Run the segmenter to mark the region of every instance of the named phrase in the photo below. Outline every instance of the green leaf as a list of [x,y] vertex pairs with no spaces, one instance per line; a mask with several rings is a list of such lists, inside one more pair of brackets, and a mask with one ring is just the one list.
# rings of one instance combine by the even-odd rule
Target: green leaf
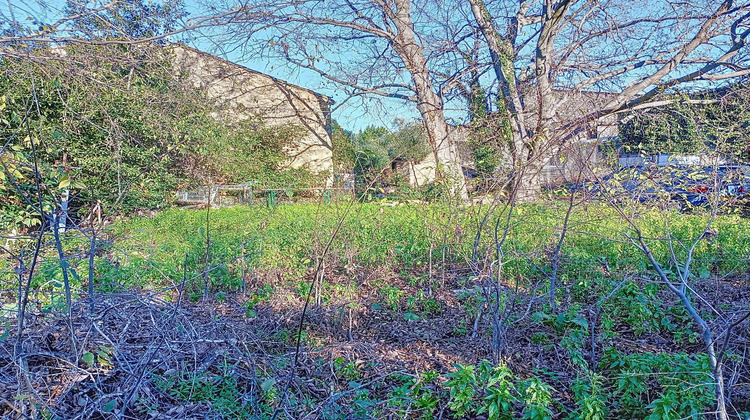
[[491,419],[496,418],[498,413],[498,408],[497,403],[494,402],[490,404],[488,412],[488,417]]
[[542,323],[545,321],[549,320],[551,317],[547,314],[543,312],[535,312],[531,317],[532,321],[538,323]]
[[105,412],[112,412],[114,409],[116,405],[116,400],[112,400],[108,402],[102,407],[102,411]]
[[404,314],[404,319],[407,320],[419,320],[420,318],[418,315],[410,312]]
[[70,178],[68,176],[64,176],[59,180],[58,189],[62,189],[66,188],[70,186],[71,182]]
[[588,324],[586,320],[582,317],[578,316],[570,320],[570,322],[580,326],[585,329],[588,329]]
[[94,358],[95,358],[94,354],[90,352],[87,352],[82,355],[82,360],[88,364],[89,366],[93,366],[94,362]]
[[102,360],[109,361],[109,355],[104,352],[100,350],[96,350],[96,355],[98,355],[99,359]]

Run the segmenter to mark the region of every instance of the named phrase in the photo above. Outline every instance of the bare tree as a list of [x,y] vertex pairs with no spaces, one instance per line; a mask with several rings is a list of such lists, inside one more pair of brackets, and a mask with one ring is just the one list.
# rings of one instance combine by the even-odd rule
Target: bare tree
[[[436,67],[448,72],[445,62],[453,59],[440,52],[446,45],[445,39],[461,29],[446,26],[450,8],[436,3],[415,5],[411,0],[388,0],[362,1],[336,0],[332,1],[301,1],[279,2],[249,1],[237,6],[240,11],[224,21],[233,29],[219,41],[223,45],[238,44],[237,33],[242,33],[244,38],[240,42],[246,56],[279,57],[298,69],[302,68],[314,72],[327,82],[331,82],[354,98],[364,95],[398,99],[415,104],[423,121],[432,151],[436,175],[448,178],[455,192],[466,198],[466,189],[456,147],[450,136],[450,128],[446,119],[444,101],[445,76],[435,71]],[[453,49],[454,39],[450,38],[447,46]],[[440,32],[440,36],[429,33],[428,29]]]
[[[746,44],[750,31],[750,1],[646,0],[625,3],[614,0],[480,0],[439,2],[432,0],[290,0],[279,2],[250,0],[206,5],[206,13],[189,21],[171,22],[158,36],[89,38],[76,31],[76,20],[105,29],[112,4],[76,8],[77,13],[36,29],[0,37],[0,44],[15,42],[38,43],[123,43],[151,41],[189,29],[203,32],[224,51],[238,47],[247,56],[287,62],[296,70],[310,71],[352,98],[367,96],[396,99],[414,103],[424,123],[433,152],[435,172],[451,180],[456,191],[466,196],[462,170],[446,115],[447,109],[468,109],[464,93],[484,84],[484,92],[494,91],[489,102],[498,116],[509,122],[498,128],[509,155],[510,170],[519,184],[518,201],[538,199],[541,185],[540,171],[563,143],[572,141],[603,119],[628,110],[663,105],[657,98],[660,93],[736,79],[750,74]],[[570,92],[606,92],[594,106],[580,106],[580,98]],[[227,24],[215,32],[207,28]],[[493,78],[484,73],[492,68]]]
[[42,3],[33,8],[15,6],[12,2],[8,2],[6,10],[0,10],[0,54],[8,58],[26,58],[25,52],[30,49],[53,46],[82,44],[93,45],[127,45],[153,43],[164,43],[168,40],[174,41],[181,36],[188,36],[194,32],[213,27],[217,23],[238,12],[234,8],[224,14],[212,13],[187,19],[187,13],[181,0],[167,0],[144,3],[139,0],[124,2],[115,1],[67,0],[63,10],[57,10],[62,5]]
[[[560,1],[470,0],[469,5],[455,1],[443,2],[408,0],[340,0],[332,1],[302,0],[270,4],[260,1],[242,2],[223,22],[233,25],[230,37],[221,39],[238,45],[236,33],[243,33],[241,46],[247,54],[281,58],[298,68],[310,70],[348,92],[351,98],[367,95],[395,98],[415,103],[426,127],[437,164],[442,165],[445,174],[458,179],[463,178],[446,119],[447,102],[462,96],[451,97],[451,91],[468,91],[462,83],[496,86],[496,113],[510,122],[504,128],[514,177],[519,183],[519,201],[538,199],[541,184],[540,171],[562,142],[569,142],[596,125],[596,121],[633,108],[660,105],[654,99],[659,93],[698,83],[715,83],[750,75],[745,45],[750,31],[750,2],[722,1],[719,5],[703,1],[643,0],[627,4],[616,1],[568,0]],[[573,91],[607,92],[594,106],[582,107]],[[494,77],[481,76],[488,67],[493,69]]]
[[[643,1],[629,2],[578,0],[496,1],[470,0],[473,15],[487,44],[498,85],[499,112],[511,122],[508,136],[520,188],[521,198],[532,199],[537,198],[540,187],[539,173],[543,165],[552,157],[560,143],[569,141],[598,120],[626,110],[663,105],[655,99],[660,92],[677,89],[692,82],[716,83],[750,75],[746,44],[750,29],[750,3],[727,0],[717,3],[698,1]],[[586,110],[573,100],[576,92],[583,91],[612,92],[593,109]]]

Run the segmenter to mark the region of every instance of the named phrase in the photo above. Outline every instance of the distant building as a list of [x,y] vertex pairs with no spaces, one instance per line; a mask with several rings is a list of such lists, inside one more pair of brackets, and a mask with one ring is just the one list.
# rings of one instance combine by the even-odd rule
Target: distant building
[[[615,146],[619,137],[619,123],[616,115],[610,115],[606,117],[591,121],[579,120],[579,127],[583,129],[577,136],[567,142],[554,144],[555,150],[552,157],[545,164],[542,168],[540,176],[543,185],[553,186],[568,182],[580,182],[589,178],[599,167],[606,166],[604,148]],[[599,110],[617,94],[603,92],[558,90],[554,92],[558,100],[556,108],[559,120],[567,123],[574,122]]]
[[[557,89],[556,94],[558,101],[556,105],[558,120],[566,123],[577,122],[583,130],[574,138],[565,142],[552,141],[551,156],[541,168],[540,175],[542,185],[557,185],[567,182],[579,182],[590,177],[593,170],[605,163],[604,146],[616,144],[618,137],[618,123],[617,116],[613,115],[593,121],[577,121],[598,110],[616,94],[585,91],[576,92]],[[408,175],[411,186],[421,186],[434,180],[436,166],[434,155],[430,154],[418,163],[409,162],[399,165],[401,172]],[[465,126],[457,126],[449,133],[458,148],[460,162],[465,175],[470,178],[476,175],[475,164],[468,144],[471,129]],[[527,121],[534,121],[534,110],[530,109],[526,118]],[[509,153],[505,157],[505,166],[510,165]]]
[[268,126],[294,125],[300,127],[305,133],[301,139],[286,150],[289,157],[288,168],[304,168],[319,174],[332,174],[333,168],[331,137],[331,121],[330,108],[332,101],[329,97],[252,70],[210,54],[182,45],[172,45],[168,47],[173,54],[173,64],[185,82],[204,92],[210,100],[216,101],[219,106],[230,118],[242,119],[259,118]]
[[[408,177],[409,183],[412,187],[421,187],[434,181],[437,175],[436,170],[438,166],[435,155],[431,149],[424,158],[418,162],[413,162],[405,160],[400,160],[394,163],[394,170],[398,168],[399,172]],[[464,171],[468,168],[473,168],[474,162],[470,150],[467,145],[469,137],[469,131],[466,127],[460,126],[450,128],[450,141],[454,142],[458,150],[458,158]]]

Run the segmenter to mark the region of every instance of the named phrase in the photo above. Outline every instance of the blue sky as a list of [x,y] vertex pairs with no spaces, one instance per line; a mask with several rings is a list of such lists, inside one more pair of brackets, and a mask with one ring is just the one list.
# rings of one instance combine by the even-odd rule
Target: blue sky
[[396,118],[411,120],[418,119],[419,115],[414,104],[395,99],[385,98],[363,98],[346,100],[348,96],[344,90],[325,80],[312,71],[299,67],[292,67],[286,62],[265,57],[251,58],[245,57],[241,52],[228,49],[211,41],[211,37],[204,37],[197,35],[193,35],[193,39],[184,41],[196,48],[216,55],[238,64],[329,96],[335,101],[334,107],[333,118],[347,130],[357,132],[371,125],[384,126],[390,129]]
[[[392,126],[395,118],[410,120],[418,118],[415,105],[394,99],[368,99],[361,97],[346,102],[347,94],[345,90],[321,78],[317,73],[290,65],[286,60],[271,58],[263,47],[256,55],[244,54],[236,47],[242,45],[247,36],[240,31],[236,36],[223,28],[216,30],[222,34],[206,32],[191,32],[187,40],[184,35],[175,36],[172,41],[183,41],[201,50],[218,55],[231,61],[329,96],[341,106],[334,107],[333,117],[345,128],[356,132],[369,125]],[[65,0],[0,0],[0,28],[7,27],[7,22],[14,18],[22,24],[33,28],[38,25],[36,21],[51,23],[62,17]],[[348,69],[367,70],[371,62],[362,58],[379,56],[358,50],[350,45],[349,49],[339,41],[322,53]],[[639,70],[624,73],[612,79],[606,79],[597,85],[585,87],[593,90],[616,91],[642,73],[653,71],[654,67],[645,66]],[[379,60],[391,65],[379,80],[388,84],[399,83],[408,84],[406,72],[395,64],[399,59]],[[461,123],[466,116],[466,105],[464,99],[455,99],[446,104],[446,115],[451,123]],[[636,36],[634,45],[606,41],[592,54],[625,53],[640,45]],[[640,54],[645,57],[663,41],[652,36],[644,38]],[[184,0],[188,13],[193,16],[201,16],[195,0]],[[656,13],[655,6],[649,6],[642,10],[636,10],[630,14],[631,18],[650,12]],[[713,56],[710,45],[693,54],[696,59],[702,54],[708,57]],[[439,63],[444,58],[450,61],[450,55],[443,53],[438,49],[432,59]],[[486,87],[497,88],[491,85],[493,78],[491,74],[486,74],[482,80]],[[580,73],[572,71],[567,83],[572,87]],[[428,19],[426,30],[428,39],[430,30],[436,30],[437,36],[443,36],[437,28],[431,27]],[[681,67],[672,77],[691,71],[691,67]],[[298,37],[308,36],[317,37],[317,32],[300,33]],[[532,57],[530,45],[520,53]],[[89,4],[94,1],[104,4],[110,0],[80,0]],[[257,38],[262,45],[264,35],[274,34],[270,32],[260,32],[261,38]],[[588,50],[575,51],[586,59]],[[708,83],[697,83],[692,87],[705,87]],[[317,48],[316,39],[308,46]],[[448,64],[446,75],[454,70]],[[452,16],[458,12],[442,10]],[[309,39],[301,39],[300,43],[305,44]],[[358,43],[359,47],[366,47],[366,43]],[[451,3],[464,6],[465,2]],[[667,27],[661,30],[668,31],[674,28]],[[606,64],[600,71],[608,70]],[[696,22],[687,22],[687,26]],[[529,64],[522,61],[520,65]]]

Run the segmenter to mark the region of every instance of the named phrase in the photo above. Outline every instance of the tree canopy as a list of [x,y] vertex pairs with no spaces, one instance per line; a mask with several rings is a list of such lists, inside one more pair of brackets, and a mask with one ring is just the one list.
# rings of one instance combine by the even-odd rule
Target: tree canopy
[[[501,125],[504,149],[523,199],[534,199],[540,192],[540,171],[565,143],[573,141],[599,119],[639,108],[655,106],[661,94],[674,93],[696,82],[716,84],[749,75],[746,41],[750,33],[750,3],[727,0],[711,4],[668,0],[627,2],[570,0],[558,1],[456,1],[438,2],[414,0],[365,1],[335,0],[326,2],[326,8],[313,0],[269,3],[261,0],[230,4],[226,10],[240,11],[222,20],[228,30],[219,38],[224,45],[234,45],[251,55],[269,57],[318,74],[320,78],[357,98],[363,95],[393,98],[413,103],[421,116],[429,142],[446,177],[461,177],[456,146],[450,137],[447,110],[469,108],[478,85],[488,94],[488,109],[508,122]],[[577,92],[592,91],[612,94],[593,108],[576,102],[576,94],[561,101],[559,91]]]

